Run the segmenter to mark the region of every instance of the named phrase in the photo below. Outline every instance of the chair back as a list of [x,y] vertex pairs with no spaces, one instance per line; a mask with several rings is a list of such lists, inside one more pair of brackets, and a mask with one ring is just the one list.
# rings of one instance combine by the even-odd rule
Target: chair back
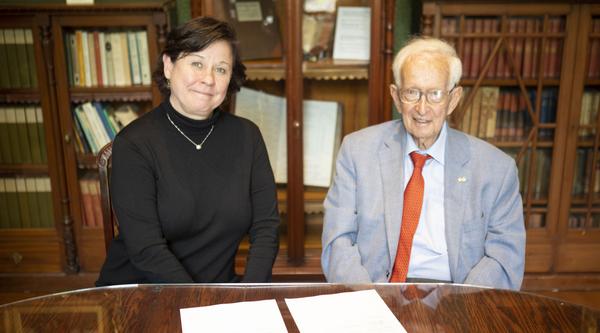
[[109,246],[116,234],[118,234],[118,222],[112,208],[109,183],[111,166],[112,142],[109,142],[100,150],[97,156],[97,163],[99,175],[102,214],[104,234],[105,246],[106,252],[108,253]]

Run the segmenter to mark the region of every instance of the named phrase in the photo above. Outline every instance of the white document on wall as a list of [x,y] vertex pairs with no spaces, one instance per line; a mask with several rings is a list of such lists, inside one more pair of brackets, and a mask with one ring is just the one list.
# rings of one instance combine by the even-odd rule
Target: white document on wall
[[251,301],[180,309],[180,314],[183,333],[209,332],[224,333],[252,332],[259,333],[287,333],[287,329],[275,300],[264,300],[260,301]]
[[298,328],[301,333],[326,332],[343,332],[347,333],[360,332],[397,333],[406,331],[398,320],[375,290],[359,291],[300,298],[284,299]]
[[[341,106],[338,102],[306,100],[303,103],[303,151],[304,185],[312,186],[329,187],[332,179],[334,161],[341,139]],[[250,120],[258,126],[264,139],[275,178],[276,183],[287,183],[287,153],[286,102],[285,98],[246,88],[242,88],[236,95],[235,114]]]
[[303,104],[304,127],[303,138],[303,142],[304,158],[303,162],[304,172],[304,185],[328,187],[331,183],[333,172],[334,159],[339,145],[341,130],[341,115],[340,104],[336,102],[328,102],[322,101],[306,100]]
[[371,11],[370,7],[338,7],[335,31],[334,42],[333,59],[354,60],[370,60],[370,31]]

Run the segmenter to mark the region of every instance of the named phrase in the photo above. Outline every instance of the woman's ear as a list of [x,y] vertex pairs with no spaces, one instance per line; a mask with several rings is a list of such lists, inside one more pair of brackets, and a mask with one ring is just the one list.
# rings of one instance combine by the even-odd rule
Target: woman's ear
[[166,79],[170,79],[174,64],[172,62],[170,58],[167,54],[162,54],[163,66],[164,75]]

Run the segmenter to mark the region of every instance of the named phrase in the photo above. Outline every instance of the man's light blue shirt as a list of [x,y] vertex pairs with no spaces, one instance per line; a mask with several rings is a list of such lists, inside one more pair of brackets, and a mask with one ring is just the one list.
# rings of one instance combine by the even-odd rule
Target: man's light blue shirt
[[422,172],[425,184],[423,203],[418,226],[414,236],[408,273],[408,277],[451,281],[447,247],[445,235],[444,200],[444,168],[447,131],[447,123],[445,123],[437,139],[429,149],[422,151],[416,145],[411,135],[407,133],[407,145],[404,154],[404,189],[412,174],[414,167],[409,154],[414,151],[423,154],[427,154],[433,157],[427,160]]

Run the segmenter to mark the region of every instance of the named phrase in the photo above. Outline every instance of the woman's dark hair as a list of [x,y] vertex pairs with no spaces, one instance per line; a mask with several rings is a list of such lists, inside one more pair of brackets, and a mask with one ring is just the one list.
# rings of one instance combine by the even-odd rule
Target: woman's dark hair
[[164,97],[169,96],[170,92],[164,72],[163,55],[167,55],[174,64],[180,56],[184,56],[190,53],[201,51],[213,43],[220,40],[228,42],[232,50],[233,62],[233,68],[231,80],[228,87],[227,96],[239,91],[246,77],[245,71],[245,67],[242,62],[239,52],[239,46],[234,29],[228,23],[220,21],[210,17],[198,17],[187,22],[170,31],[167,37],[166,44],[158,59],[157,66],[153,73],[153,78]]

